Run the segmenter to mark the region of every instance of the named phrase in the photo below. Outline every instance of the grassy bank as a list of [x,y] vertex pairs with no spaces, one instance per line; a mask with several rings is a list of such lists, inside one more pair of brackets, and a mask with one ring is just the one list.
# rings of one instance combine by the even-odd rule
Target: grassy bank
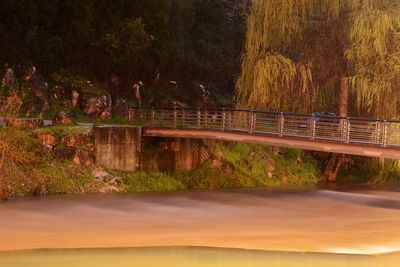
[[[315,158],[311,153],[295,149],[283,149],[267,146],[238,143],[222,142],[216,142],[210,159],[202,166],[194,171],[168,173],[149,171],[126,172],[103,169],[95,165],[82,166],[71,161],[57,158],[55,152],[44,147],[36,138],[32,137],[33,132],[3,127],[0,131],[0,196],[3,200],[11,196],[24,196],[53,194],[118,192],[122,193],[135,192],[149,192],[187,190],[212,190],[228,188],[243,188],[289,186],[313,184],[323,181],[321,171],[323,160]],[[339,182],[349,183],[382,182],[398,182],[398,161],[381,161],[374,159],[368,161],[364,158],[353,158],[346,163],[339,175]],[[73,126],[57,126],[38,130],[42,132],[48,131],[59,136],[68,133],[88,132],[86,128]],[[371,169],[379,169],[375,164],[387,164],[380,172],[371,172]]]
[[[2,165],[0,169],[0,194],[3,199],[12,196],[22,196],[54,194],[98,192],[133,192],[166,191],[201,189],[211,189],[255,187],[311,184],[319,182],[320,177],[319,162],[309,155],[299,150],[288,149],[284,150],[278,150],[265,146],[231,143],[218,143],[213,157],[200,168],[190,172],[163,173],[159,172],[127,172],[104,170],[95,165],[81,166],[70,161],[57,159],[53,151],[45,149],[36,138],[32,137],[30,132],[5,127],[0,129],[0,144]],[[228,172],[215,166],[215,161],[222,157],[232,167]],[[52,127],[51,131],[58,134],[63,128]]]

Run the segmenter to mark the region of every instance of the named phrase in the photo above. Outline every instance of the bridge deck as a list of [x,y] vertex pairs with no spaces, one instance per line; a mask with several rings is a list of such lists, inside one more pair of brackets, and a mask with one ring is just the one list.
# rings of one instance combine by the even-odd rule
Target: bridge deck
[[363,118],[342,117],[327,115],[304,114],[292,113],[229,109],[195,108],[143,108],[131,107],[129,111],[130,121],[135,125],[140,125],[144,127],[144,134],[148,136],[173,137],[204,138],[262,144],[318,151],[340,153],[376,157],[400,159],[400,121]]
[[296,148],[315,151],[340,153],[347,154],[374,157],[378,157],[396,159],[400,159],[400,153],[399,149],[387,147],[386,148],[380,147],[351,144],[338,143],[322,141],[316,141],[297,138],[283,137],[279,137],[262,134],[250,134],[242,132],[235,132],[216,130],[175,129],[167,128],[151,128],[145,127],[143,131],[143,136],[162,137],[191,138],[212,139],[228,141],[233,141],[268,145],[291,148]]

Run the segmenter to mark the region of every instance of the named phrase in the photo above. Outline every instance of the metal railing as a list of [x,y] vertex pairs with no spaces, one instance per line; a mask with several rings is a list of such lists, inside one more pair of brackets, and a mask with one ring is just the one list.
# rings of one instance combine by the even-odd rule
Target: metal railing
[[185,129],[218,130],[236,132],[245,132],[251,134],[307,139],[318,141],[323,141],[386,147],[400,147],[400,121],[375,119],[332,116],[268,111],[215,108],[147,108],[131,107],[129,111],[129,119],[131,123],[148,127]]

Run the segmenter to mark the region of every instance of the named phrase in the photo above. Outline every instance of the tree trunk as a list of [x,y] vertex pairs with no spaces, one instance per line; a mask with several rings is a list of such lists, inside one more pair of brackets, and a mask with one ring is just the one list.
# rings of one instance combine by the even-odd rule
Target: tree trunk
[[324,171],[324,175],[326,178],[328,182],[335,182],[337,179],[337,175],[345,159],[345,155],[343,154],[331,153],[331,155],[330,153],[326,162],[326,166]]
[[[346,155],[342,154],[330,153],[326,162],[324,171],[324,175],[328,182],[336,182],[337,178],[337,174],[345,160],[345,156]],[[347,76],[345,71],[340,72],[340,81],[339,104],[339,116],[345,117],[348,116],[348,106],[349,90],[349,86],[346,77]]]
[[348,116],[348,104],[349,92],[349,88],[346,75],[344,74],[346,73],[341,73],[340,82],[339,102],[339,116],[345,117]]

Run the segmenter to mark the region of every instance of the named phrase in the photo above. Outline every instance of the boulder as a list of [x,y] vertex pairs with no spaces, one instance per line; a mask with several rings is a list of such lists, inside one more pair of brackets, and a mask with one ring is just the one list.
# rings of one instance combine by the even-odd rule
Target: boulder
[[232,174],[234,171],[234,165],[232,163],[228,162],[225,162],[221,165],[220,169],[226,174]]
[[5,125],[21,129],[29,129],[36,128],[42,126],[43,126],[44,122],[43,119],[33,118],[32,119],[28,118],[6,118],[8,119],[4,119]]
[[15,76],[14,70],[11,68],[7,68],[7,69],[4,75],[3,80],[3,84],[8,87],[11,91],[17,91],[18,89],[18,88]]
[[97,179],[102,179],[106,178],[110,176],[110,174],[105,171],[104,170],[104,169],[99,167],[92,171],[92,175]]
[[79,99],[79,93],[77,91],[73,90],[71,94],[71,103],[73,107],[76,107],[78,103]]
[[276,164],[274,160],[269,158],[265,159],[264,160],[265,165],[268,170],[273,172],[273,170],[274,172],[276,168]]
[[92,137],[92,135],[88,133],[80,133],[78,134],[69,134],[61,138],[61,143],[68,147],[75,146],[84,145],[88,145],[92,143],[93,142]]
[[213,168],[219,168],[224,164],[224,160],[222,158],[218,157],[216,158],[214,158],[211,162],[210,167]]
[[24,77],[24,78],[27,83],[29,87],[30,94],[30,98],[27,102],[27,105],[24,107],[24,111],[30,113],[39,114],[44,113],[49,111],[50,109],[49,99],[46,93],[47,91],[47,84],[41,80],[37,72],[35,67],[28,68],[28,70]]
[[73,147],[56,146],[54,149],[55,155],[58,159],[71,160],[73,159],[76,151],[77,150]]
[[128,119],[129,117],[129,106],[125,100],[123,99],[119,99],[121,100],[118,100],[115,106],[115,110],[118,116]]
[[85,114],[86,115],[93,118],[98,118],[102,120],[108,120],[112,119],[112,102],[111,95],[109,94],[107,95],[96,96],[94,95],[85,95],[82,97],[81,106],[82,109]]
[[41,143],[43,145],[47,147],[53,147],[57,145],[58,141],[58,139],[56,135],[52,133],[46,132],[40,132],[38,133],[34,133],[34,135]]
[[303,161],[303,159],[301,157],[297,157],[295,161],[298,163],[302,163]]
[[84,166],[86,166],[93,165],[95,162],[95,158],[92,152],[83,148],[75,147],[70,147],[58,146],[54,149],[56,157],[60,159],[71,160],[77,164]]
[[285,151],[283,148],[279,147],[273,147],[272,151],[277,155],[282,155],[286,152]]
[[53,125],[73,125],[74,123],[70,114],[68,114],[64,112],[58,112],[53,119]]
[[93,153],[85,149],[81,148],[76,148],[75,151],[74,158],[73,156],[73,161],[77,164],[84,166],[87,166],[92,165],[95,163],[95,159]]

